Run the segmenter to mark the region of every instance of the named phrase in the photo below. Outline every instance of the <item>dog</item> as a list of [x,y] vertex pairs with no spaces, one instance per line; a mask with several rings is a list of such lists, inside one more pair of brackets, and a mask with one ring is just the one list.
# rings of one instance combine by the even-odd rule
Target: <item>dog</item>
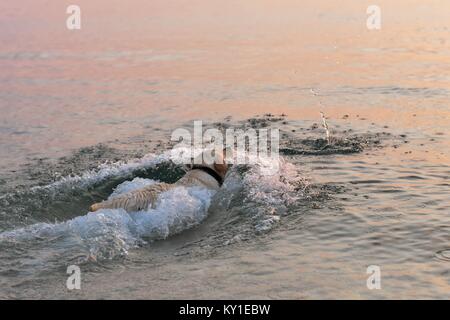
[[201,159],[193,162],[190,166],[190,170],[181,178],[173,184],[161,183],[151,185],[123,194],[117,196],[105,201],[94,204],[90,206],[90,211],[93,212],[103,209],[116,209],[121,208],[129,212],[144,210],[150,207],[154,209],[159,195],[164,192],[179,186],[190,187],[197,186],[206,188],[215,191],[219,190],[223,182],[229,167],[225,160],[226,156],[225,148],[222,152],[213,152],[214,156],[214,161],[211,165],[205,162],[204,152],[200,155]]

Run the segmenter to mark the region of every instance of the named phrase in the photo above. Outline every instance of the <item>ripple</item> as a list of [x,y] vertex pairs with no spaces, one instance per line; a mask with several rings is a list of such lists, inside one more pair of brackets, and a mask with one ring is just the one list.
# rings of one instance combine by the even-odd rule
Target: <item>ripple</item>
[[437,251],[435,254],[435,258],[436,258],[441,261],[450,262],[450,249],[442,249],[444,250]]
[[398,179],[411,180],[425,180],[425,178],[418,175],[410,175],[406,176],[402,176],[398,177]]

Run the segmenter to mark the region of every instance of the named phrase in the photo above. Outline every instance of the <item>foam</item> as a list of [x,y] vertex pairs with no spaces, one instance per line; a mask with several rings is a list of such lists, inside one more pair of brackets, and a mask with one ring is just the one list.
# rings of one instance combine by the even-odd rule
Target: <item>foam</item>
[[267,161],[267,159],[257,163],[250,168],[243,178],[243,183],[247,192],[247,197],[256,202],[267,205],[274,205],[289,204],[295,202],[300,195],[294,192],[295,185],[299,182],[300,177],[298,173],[298,169],[292,164],[284,161],[281,157],[277,162],[277,170],[273,170],[274,164]]
[[[163,239],[199,224],[207,215],[211,198],[215,192],[207,189],[196,187],[177,187],[166,192],[162,193],[154,209],[150,208],[144,211],[127,213],[124,209],[102,209],[94,213],[89,213],[64,222],[55,224],[39,223],[27,227],[0,233],[0,241],[17,242],[27,242],[37,240],[47,242],[58,238],[58,247],[64,247],[65,252],[74,249],[78,252],[83,251],[87,259],[110,258],[120,255],[126,255],[129,249],[145,242]],[[134,180],[125,182],[118,186],[112,196],[133,190],[144,186],[158,182],[150,179],[135,178]]]
[[[179,186],[161,194],[154,209],[128,213],[122,209],[102,209],[94,213],[88,213],[60,223],[40,223],[0,233],[0,242],[33,247],[34,252],[42,250],[48,258],[52,256],[64,260],[75,256],[85,260],[108,259],[127,254],[129,250],[147,242],[165,239],[201,223],[206,218],[215,191],[197,187],[183,187]],[[216,208],[226,211],[229,204],[251,208],[256,231],[267,231],[277,224],[289,204],[296,201],[300,195],[294,186],[299,177],[296,167],[282,159],[263,159],[248,167],[244,174],[239,173],[239,166],[234,166],[226,179],[222,188],[220,197],[215,197]],[[151,155],[131,161],[104,165],[94,172],[88,172],[76,177],[69,177],[47,186],[34,188],[36,192],[50,190],[61,193],[68,187],[78,187],[85,186],[141,168],[150,167],[169,160],[170,154],[166,153],[158,156]],[[118,185],[110,197],[160,182],[152,179],[136,178]],[[237,203],[231,200],[237,195],[240,200]],[[277,172],[271,169],[278,167]]]

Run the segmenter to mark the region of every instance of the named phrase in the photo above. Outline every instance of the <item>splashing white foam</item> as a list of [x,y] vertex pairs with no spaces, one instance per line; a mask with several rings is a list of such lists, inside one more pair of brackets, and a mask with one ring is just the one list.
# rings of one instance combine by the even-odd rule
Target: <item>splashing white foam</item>
[[289,204],[296,201],[299,195],[294,193],[294,185],[299,181],[300,177],[298,173],[298,169],[293,165],[280,158],[277,171],[269,170],[270,174],[268,172],[267,166],[270,165],[265,162],[261,162],[251,167],[244,177],[243,183],[247,192],[247,197],[251,199],[252,201],[268,205],[274,205]]
[[[250,202],[254,204],[254,210],[255,230],[258,232],[265,232],[272,229],[280,220],[280,216],[285,215],[288,211],[287,207],[304,195],[297,189],[299,185],[305,185],[306,181],[293,164],[287,162],[282,158],[270,161],[270,159],[263,159],[250,168],[243,178],[243,184],[245,192],[245,202]],[[275,166],[272,161],[277,161]],[[273,170],[274,165],[278,170]]]
[[[150,208],[143,211],[127,213],[124,209],[104,209],[57,224],[39,223],[23,228],[0,233],[0,241],[18,242],[38,240],[48,242],[54,239],[59,239],[58,246],[66,251],[73,249],[80,250],[90,259],[109,258],[126,254],[130,248],[134,247],[143,242],[163,239],[199,224],[207,215],[211,199],[215,192],[207,189],[196,187],[177,187],[161,194],[154,209]],[[134,180],[125,182],[118,186],[111,196],[113,196],[152,184],[157,182],[149,179],[135,178]]]
[[[137,212],[128,213],[121,209],[104,209],[60,223],[39,223],[22,228],[0,233],[0,242],[31,247],[33,252],[45,252],[47,259],[56,259],[67,260],[75,255],[82,260],[91,259],[107,259],[127,254],[128,250],[148,241],[161,240],[201,223],[207,215],[214,191],[196,187],[177,187],[161,194],[155,208]],[[226,210],[231,202],[255,211],[254,218],[256,231],[270,230],[287,210],[286,207],[300,196],[294,186],[299,177],[296,167],[282,159],[276,159],[279,170],[273,173],[274,160],[267,159],[249,167],[243,176],[236,170],[231,170],[223,186],[220,197],[215,197],[214,203],[220,209]],[[77,177],[71,177],[42,188],[59,192],[66,187],[88,185],[109,177],[118,175],[140,168],[151,167],[167,160],[170,156],[166,153],[156,157],[149,156],[127,162],[106,165],[93,172],[89,172]],[[110,197],[111,197],[159,182],[151,179],[136,178],[118,185]],[[239,199],[238,202],[232,202],[236,195]]]

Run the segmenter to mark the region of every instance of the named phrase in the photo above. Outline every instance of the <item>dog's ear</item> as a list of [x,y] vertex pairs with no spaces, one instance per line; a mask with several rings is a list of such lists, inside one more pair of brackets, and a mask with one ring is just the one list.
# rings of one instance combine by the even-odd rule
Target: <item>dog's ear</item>
[[228,169],[228,165],[225,163],[215,163],[214,166],[215,171],[223,178],[226,174]]

